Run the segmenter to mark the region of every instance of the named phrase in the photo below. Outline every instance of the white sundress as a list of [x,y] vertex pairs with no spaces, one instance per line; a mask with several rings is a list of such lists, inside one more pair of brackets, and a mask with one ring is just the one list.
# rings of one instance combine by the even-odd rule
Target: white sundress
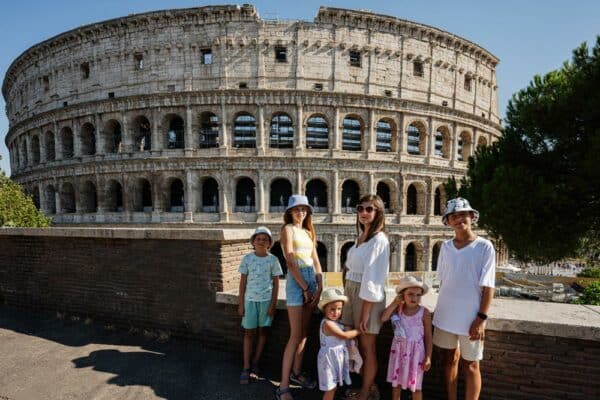
[[[349,355],[347,347],[347,340],[339,338],[333,335],[328,336],[323,333],[323,325],[327,319],[324,318],[321,322],[319,332],[321,346],[318,355],[318,370],[319,388],[323,391],[328,391],[334,389],[337,385],[341,386],[345,384],[351,385],[349,362]],[[339,323],[335,322],[340,327],[343,331],[343,325]]]

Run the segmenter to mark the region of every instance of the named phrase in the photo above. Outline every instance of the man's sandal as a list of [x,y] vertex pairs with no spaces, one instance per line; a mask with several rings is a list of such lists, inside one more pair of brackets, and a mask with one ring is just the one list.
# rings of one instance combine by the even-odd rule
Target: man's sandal
[[245,385],[249,384],[250,380],[250,370],[248,369],[243,369],[240,375],[240,383],[241,385]]
[[316,388],[317,384],[316,381],[312,380],[306,375],[302,373],[298,374],[291,373],[289,379],[292,383],[296,384],[306,389],[312,389]]
[[275,390],[275,399],[278,400],[285,400],[285,398],[281,396],[288,395],[287,398],[291,400],[294,400],[289,387],[285,388],[282,388],[280,387]]

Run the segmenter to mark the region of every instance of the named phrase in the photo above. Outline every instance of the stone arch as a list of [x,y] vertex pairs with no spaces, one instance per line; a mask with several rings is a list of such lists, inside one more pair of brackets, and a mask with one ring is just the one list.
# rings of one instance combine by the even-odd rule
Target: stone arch
[[183,149],[185,146],[185,125],[184,121],[182,117],[175,113],[168,113],[163,119],[163,127],[166,127],[164,148],[171,149]]
[[219,183],[211,176],[202,178],[201,183],[201,212],[207,212],[212,213],[219,212]]
[[269,205],[269,212],[284,212],[288,202],[289,197],[292,195],[292,185],[288,179],[282,178],[275,178],[270,184],[269,196],[270,200]]
[[106,190],[105,205],[107,212],[121,212],[124,210],[123,201],[123,189],[121,183],[116,180],[110,179],[106,185]]
[[133,137],[134,145],[134,151],[147,151],[151,150],[152,146],[152,142],[151,125],[149,120],[143,115],[139,115],[133,119],[132,126]]
[[443,241],[436,241],[432,247],[432,258],[431,271],[437,271],[437,263],[439,258],[439,254],[441,250],[441,247],[443,243]]
[[203,112],[200,114],[199,121],[200,126],[199,131],[199,148],[212,148],[219,147],[219,132],[220,128],[219,126],[220,122],[218,116],[211,112]]
[[325,116],[320,114],[313,114],[307,119],[306,128],[306,147],[309,149],[329,149],[329,127],[328,122]]
[[247,177],[240,177],[236,180],[235,189],[235,212],[255,212],[255,183],[251,178]]
[[56,214],[57,209],[56,208],[56,190],[54,186],[53,185],[49,185],[45,187],[44,196],[45,200],[46,212],[49,214]]
[[321,179],[316,178],[312,179],[306,183],[306,188],[305,193],[308,198],[309,202],[314,208],[315,213],[328,213],[328,199],[327,186],[326,182]]
[[421,242],[417,241],[413,241],[408,243],[406,247],[404,252],[405,258],[405,271],[408,272],[420,271],[424,270],[423,266],[424,255],[423,246]]
[[348,179],[343,182],[342,186],[341,197],[341,201],[342,209],[343,213],[353,214],[360,198],[360,186],[354,179]]
[[319,261],[322,268],[322,272],[326,272],[328,271],[327,258],[327,248],[325,244],[319,241],[317,241],[317,246],[316,248]]
[[45,153],[46,161],[49,162],[54,161],[56,158],[55,145],[55,137],[53,132],[51,131],[47,131],[44,136],[45,143],[45,147],[46,155]]
[[434,215],[439,216],[443,215],[445,211],[445,207],[447,199],[445,191],[444,184],[441,184],[436,187],[434,194]]
[[347,114],[342,121],[342,150],[351,151],[361,151],[363,148],[364,123],[361,117],[355,114]]
[[97,194],[96,185],[92,182],[88,180],[84,182],[80,187],[80,208],[83,213],[93,213],[97,212]]
[[134,211],[139,212],[149,212],[153,211],[153,204],[152,187],[150,181],[143,177],[141,177],[136,179],[134,186],[134,192],[133,205]]
[[106,154],[116,153],[120,153],[123,151],[122,146],[122,141],[123,141],[121,125],[117,120],[111,119],[105,123],[104,128],[102,133],[104,141],[104,147],[103,152]]
[[62,159],[71,159],[74,155],[74,140],[73,133],[70,127],[63,127],[60,132],[61,137],[62,149]]
[[283,112],[277,112],[272,116],[270,127],[270,148],[293,148],[294,142],[294,127],[292,119],[289,115]]
[[472,136],[470,132],[466,131],[462,131],[459,136],[457,146],[457,159],[460,161],[467,161],[472,151]]
[[426,210],[425,189],[425,184],[421,182],[413,182],[407,187],[406,200],[406,215],[424,215]]
[[485,147],[489,144],[488,143],[487,139],[483,136],[479,136],[477,143],[477,148]]
[[392,195],[389,185],[384,181],[381,181],[377,183],[376,190],[376,194],[382,199],[385,206],[385,213],[390,212],[391,209]]
[[425,155],[427,132],[426,126],[422,122],[417,120],[412,122],[407,126],[406,133],[407,141],[406,146],[406,150],[408,154],[417,155]]
[[448,127],[444,125],[437,127],[434,136],[434,154],[439,157],[449,159],[451,154],[451,137],[450,132]]
[[32,161],[32,165],[36,165],[40,163],[40,143],[39,136],[34,134],[31,138],[31,143]]
[[73,185],[69,182],[64,182],[61,186],[60,195],[61,213],[76,213],[76,202],[75,191]]
[[234,117],[233,136],[233,147],[240,148],[256,148],[256,133],[257,127],[256,118],[248,112],[240,112]]
[[41,209],[41,199],[39,187],[38,185],[34,185],[30,191],[29,191],[33,202],[37,209]]
[[168,197],[168,204],[167,209],[171,212],[185,212],[185,187],[183,181],[179,178],[175,177],[171,177],[167,179]]
[[394,120],[386,117],[379,120],[376,125],[376,152],[396,152],[396,146],[397,126]]
[[96,129],[91,123],[87,122],[82,125],[80,133],[81,151],[81,155],[92,155],[96,154]]

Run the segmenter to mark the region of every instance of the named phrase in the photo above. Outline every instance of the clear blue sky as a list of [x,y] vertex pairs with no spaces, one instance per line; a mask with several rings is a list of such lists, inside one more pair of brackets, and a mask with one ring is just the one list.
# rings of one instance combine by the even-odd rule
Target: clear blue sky
[[[370,11],[426,24],[448,31],[476,43],[485,48],[501,60],[497,69],[500,112],[504,116],[506,106],[513,93],[527,86],[533,76],[559,68],[565,60],[570,59],[572,50],[586,40],[591,48],[600,32],[600,0],[499,0],[493,1],[441,0],[417,1],[413,0],[329,1],[302,0],[298,1],[265,0],[251,2],[263,18],[299,19],[312,21],[320,5],[356,9],[369,9]],[[154,0],[102,0],[98,1],[66,0],[44,1],[19,0],[3,2],[2,9],[3,34],[0,39],[0,72],[3,80],[7,69],[13,60],[32,45],[65,31],[87,24],[130,14],[170,8],[184,8],[215,4],[236,4],[232,2],[179,0],[160,1]],[[9,173],[8,151],[4,140],[9,126],[3,111],[0,117],[0,154],[3,158],[0,162],[0,168]],[[0,102],[4,111],[4,98]]]

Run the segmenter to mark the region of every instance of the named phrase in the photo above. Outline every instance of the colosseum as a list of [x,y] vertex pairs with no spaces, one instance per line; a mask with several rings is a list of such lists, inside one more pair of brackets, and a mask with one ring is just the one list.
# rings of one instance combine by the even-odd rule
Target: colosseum
[[119,225],[178,224],[175,226],[232,227],[266,225],[278,232],[287,198],[293,193],[305,193],[315,208],[319,256],[326,271],[338,271],[355,233],[354,207],[362,194],[377,192],[386,204],[386,221],[393,249],[391,268],[397,271],[433,271],[441,242],[452,233],[439,222],[445,203],[443,184],[450,175],[462,176],[476,147],[494,142],[501,134],[496,77],[497,57],[470,41],[431,26],[369,12],[321,7],[313,22],[264,20],[250,4],[169,10],[137,14],[88,25],[57,35],[26,50],[9,67],[2,86],[10,126],[6,137],[13,179],[25,187],[39,207],[58,225]]

